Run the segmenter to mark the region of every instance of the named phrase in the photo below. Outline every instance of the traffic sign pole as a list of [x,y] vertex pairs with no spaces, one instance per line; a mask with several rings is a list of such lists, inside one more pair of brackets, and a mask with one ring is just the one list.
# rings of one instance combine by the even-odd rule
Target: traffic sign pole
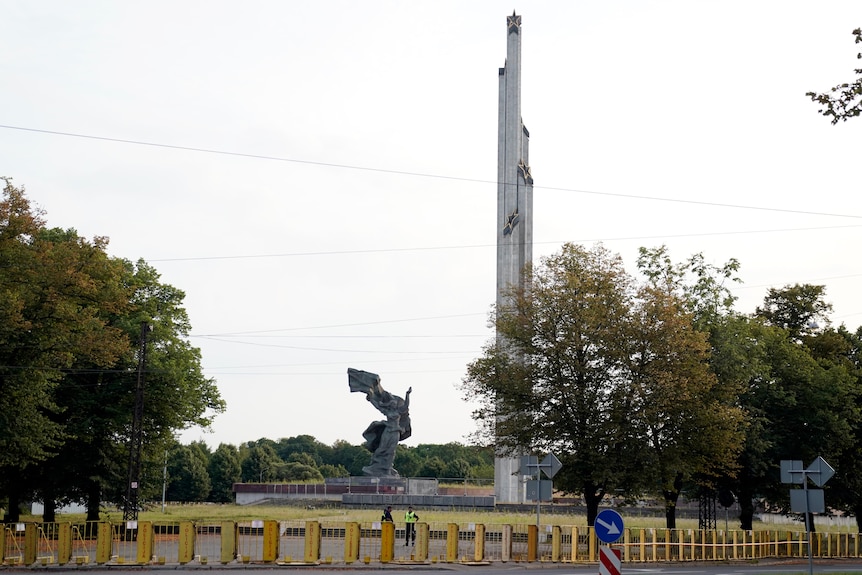
[[[783,483],[802,483],[805,502],[805,526],[807,534],[808,550],[809,574],[813,575],[812,536],[811,532],[813,519],[807,479],[809,479],[820,488],[834,475],[834,470],[822,457],[818,456],[807,469],[802,469],[802,460],[780,460],[781,479]],[[797,512],[802,510],[792,507],[792,511]],[[791,492],[791,502],[794,496]]]

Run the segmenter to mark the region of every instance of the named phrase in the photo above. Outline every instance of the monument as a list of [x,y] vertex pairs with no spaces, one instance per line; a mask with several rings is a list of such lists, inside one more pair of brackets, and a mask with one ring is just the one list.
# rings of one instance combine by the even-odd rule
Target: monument
[[408,389],[403,399],[384,390],[380,384],[380,377],[376,374],[348,367],[349,388],[351,392],[364,392],[367,400],[387,418],[372,422],[363,433],[366,448],[372,452],[371,463],[363,468],[363,473],[368,476],[381,477],[400,477],[393,465],[396,448],[399,441],[409,438],[412,433],[409,411],[409,398],[412,388]]
[[[505,305],[504,290],[512,286],[524,286],[522,271],[532,260],[533,206],[533,179],[530,171],[528,154],[529,134],[521,119],[521,16],[514,13],[507,17],[507,55],[504,67],[499,69],[499,76],[497,204],[497,292],[496,303],[498,308]],[[495,458],[495,494],[497,503],[519,503],[524,501],[524,486],[520,480],[520,454],[498,452]]]

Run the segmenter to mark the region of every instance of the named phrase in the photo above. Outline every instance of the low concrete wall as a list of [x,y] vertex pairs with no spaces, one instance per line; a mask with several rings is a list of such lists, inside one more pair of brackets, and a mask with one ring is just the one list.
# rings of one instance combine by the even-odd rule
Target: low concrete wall
[[457,508],[480,509],[495,509],[495,498],[491,496],[427,495],[417,495],[349,494],[342,494],[342,503],[347,506],[366,507],[380,507],[388,505],[399,507],[405,507],[411,505],[418,508],[441,508],[446,509]]

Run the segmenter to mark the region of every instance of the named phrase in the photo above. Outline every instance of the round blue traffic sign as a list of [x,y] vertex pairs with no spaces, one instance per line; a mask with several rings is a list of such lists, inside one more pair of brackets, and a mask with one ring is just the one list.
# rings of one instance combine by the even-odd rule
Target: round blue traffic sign
[[606,509],[598,513],[595,522],[594,529],[599,540],[605,543],[612,543],[618,540],[622,534],[624,526],[622,517],[618,512],[612,509]]

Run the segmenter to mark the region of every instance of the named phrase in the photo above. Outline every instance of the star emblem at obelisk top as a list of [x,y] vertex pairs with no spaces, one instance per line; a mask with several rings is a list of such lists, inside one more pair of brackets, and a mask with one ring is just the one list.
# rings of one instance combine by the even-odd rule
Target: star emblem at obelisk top
[[513,14],[507,18],[507,25],[509,33],[514,32],[519,32],[521,25],[521,17],[519,16],[513,11]]

